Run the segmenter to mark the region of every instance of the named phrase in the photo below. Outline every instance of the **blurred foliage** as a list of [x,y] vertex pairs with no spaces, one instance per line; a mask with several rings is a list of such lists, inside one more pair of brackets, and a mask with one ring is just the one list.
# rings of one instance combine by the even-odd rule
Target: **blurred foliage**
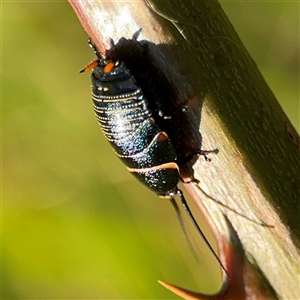
[[[161,200],[133,179],[113,153],[102,135],[94,118],[90,100],[90,76],[77,73],[94,57],[86,42],[87,37],[76,16],[67,2],[9,2],[2,2],[2,224],[2,298],[18,299],[59,298],[125,299],[176,298],[157,284],[157,279],[166,280],[175,284],[207,292],[216,290],[219,269],[204,246],[201,250],[201,262],[194,262],[169,202]],[[221,2],[224,8],[293,124],[299,128],[299,24],[297,3]]]

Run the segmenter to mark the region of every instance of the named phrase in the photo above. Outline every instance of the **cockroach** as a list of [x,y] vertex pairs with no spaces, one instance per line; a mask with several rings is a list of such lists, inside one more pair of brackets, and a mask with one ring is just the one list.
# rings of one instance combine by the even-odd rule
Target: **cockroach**
[[[179,196],[182,205],[191,220],[197,231],[203,239],[224,271],[229,276],[225,268],[198,225],[188,205],[182,192],[178,187],[180,179],[180,165],[178,165],[176,152],[173,144],[167,132],[161,129],[151,110],[142,90],[129,70],[122,61],[113,60],[108,57],[104,57],[89,38],[88,43],[95,53],[98,58],[80,72],[86,72],[93,69],[91,77],[91,89],[94,112],[104,136],[108,141],[116,154],[126,166],[128,171],[160,197],[170,199],[182,226],[181,217],[175,199],[175,195]],[[202,155],[208,161],[206,154],[214,151],[199,151],[190,157]]]

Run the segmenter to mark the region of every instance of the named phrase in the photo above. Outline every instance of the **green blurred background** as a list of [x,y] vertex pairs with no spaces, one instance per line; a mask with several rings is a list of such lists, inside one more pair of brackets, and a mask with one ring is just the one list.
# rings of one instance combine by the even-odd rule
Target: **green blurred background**
[[[95,57],[86,43],[87,36],[68,2],[1,2],[2,16],[2,248],[2,299],[52,299],[56,298],[81,299],[85,298],[104,299],[167,299],[177,298],[157,284],[157,278],[204,292],[212,292],[217,289],[219,268],[214,261],[212,266],[206,246],[201,249],[202,260],[196,264],[189,251],[176,218],[168,201],[161,200],[133,179],[113,153],[102,135],[94,118],[90,98],[90,74],[81,75],[77,72]],[[222,5],[243,41],[293,124],[299,129],[299,2],[229,2],[223,1]]]

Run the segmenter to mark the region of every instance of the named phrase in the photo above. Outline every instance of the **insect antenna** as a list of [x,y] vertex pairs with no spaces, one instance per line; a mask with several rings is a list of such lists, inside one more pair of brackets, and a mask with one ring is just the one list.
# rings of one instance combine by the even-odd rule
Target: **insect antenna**
[[193,181],[192,181],[199,190],[200,191],[210,200],[223,207],[228,210],[233,212],[239,216],[258,225],[265,227],[274,228],[274,225],[270,225],[266,223],[263,221],[257,221],[237,211],[229,206],[218,200],[214,198],[208,194],[203,190],[199,184],[200,183],[199,180],[198,180],[194,178]]
[[[177,195],[178,195],[181,201],[182,205],[184,209],[198,233],[204,241],[221,267],[224,271],[226,275],[227,275],[229,279],[230,277],[225,267],[212,247],[196,221],[189,207],[181,190],[179,188],[177,191]],[[175,206],[172,202],[173,207],[174,207],[178,217],[181,225],[183,224],[181,216],[178,209],[177,204],[175,208]],[[182,227],[184,232],[186,236],[187,236],[185,227],[183,225]],[[171,196],[171,200],[172,198],[174,203],[175,202],[174,200]],[[176,208],[176,207],[177,207],[177,211]]]
[[[265,227],[272,228],[274,228],[274,226],[268,224],[263,221],[257,221],[252,219],[244,214],[241,213],[213,197],[204,191],[200,185],[200,181],[193,176],[190,182],[195,184],[199,191],[203,193],[208,199],[227,209],[228,210],[233,212],[239,216],[258,225]],[[184,164],[188,162],[193,158],[195,157],[202,156],[204,157],[205,161],[209,162],[212,160],[206,155],[212,153],[216,154],[220,151],[216,148],[217,149],[209,150],[201,150],[197,152],[195,152],[186,157],[182,164]]]
[[190,250],[197,261],[198,261],[199,257],[196,252],[194,246],[193,248],[192,242],[189,235],[183,220],[182,215],[178,206],[174,198],[175,197],[170,197],[170,199],[169,199],[174,209],[178,220],[183,231],[185,237],[188,242],[188,247],[189,245]]

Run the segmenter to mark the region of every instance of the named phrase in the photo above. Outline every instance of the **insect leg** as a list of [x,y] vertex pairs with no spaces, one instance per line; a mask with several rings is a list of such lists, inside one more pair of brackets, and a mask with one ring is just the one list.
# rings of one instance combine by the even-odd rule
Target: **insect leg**
[[204,150],[196,151],[186,157],[180,162],[180,166],[182,166],[186,164],[195,158],[201,156],[203,156],[206,161],[210,162],[212,160],[206,155],[210,153],[218,154],[219,150],[216,148],[217,149],[209,150]]
[[88,44],[92,49],[96,55],[99,59],[104,59],[104,56],[100,53],[98,49],[91,39],[92,38],[88,38],[87,42]]

